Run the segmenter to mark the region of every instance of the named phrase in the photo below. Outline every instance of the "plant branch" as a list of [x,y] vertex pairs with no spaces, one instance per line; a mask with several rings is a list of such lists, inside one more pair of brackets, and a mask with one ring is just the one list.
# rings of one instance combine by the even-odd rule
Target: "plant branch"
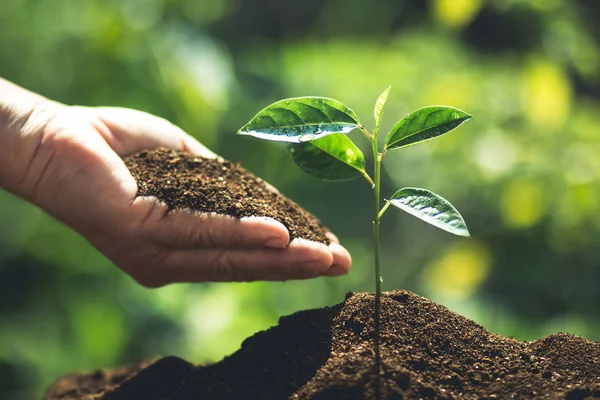
[[380,220],[385,212],[389,207],[390,206],[390,202],[388,201],[386,201],[386,203],[379,212],[378,216],[376,217]]
[[375,184],[371,177],[367,174],[369,173],[363,172],[363,175],[367,181],[368,181],[372,188],[374,188]]
[[365,135],[370,141],[372,141],[374,137],[363,125],[360,125],[359,128]]
[[387,152],[387,148],[384,147],[384,148],[380,155],[381,160],[383,160],[383,159],[385,156]]

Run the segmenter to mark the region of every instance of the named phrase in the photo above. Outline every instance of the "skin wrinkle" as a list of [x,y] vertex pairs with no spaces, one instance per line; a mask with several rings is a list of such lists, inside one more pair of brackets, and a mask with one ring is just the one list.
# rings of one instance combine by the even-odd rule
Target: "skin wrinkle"
[[[66,137],[51,131],[53,133],[45,132],[45,141],[48,154],[45,164],[33,189],[33,197],[35,201],[41,204],[51,203],[53,199],[55,201],[60,197],[60,193],[66,192],[63,188],[67,187],[73,182],[77,182],[76,177],[80,175],[85,175],[93,163],[89,157],[85,157],[86,153],[81,150],[76,150],[83,153],[79,157],[82,161],[75,166],[75,170],[62,168],[63,159],[72,147],[74,149],[78,147]],[[49,187],[52,192],[52,196],[47,196]],[[41,191],[42,186],[45,190]]]
[[208,227],[205,229],[198,229],[196,239],[199,247],[204,247],[213,248],[217,247],[215,241],[213,240],[214,236],[213,230],[216,228],[208,224]]
[[228,253],[224,251],[218,251],[214,256],[210,263],[212,266],[212,271],[217,275],[219,279],[235,281],[239,281],[241,277],[240,274],[242,272],[231,268],[232,263],[229,259]]
[[[133,234],[138,235],[142,234],[149,239],[153,236],[148,234],[149,235],[143,234],[146,232],[152,230],[146,227],[156,220],[155,215],[160,214],[159,220],[164,220],[166,217],[166,213],[168,210],[165,204],[155,197],[146,196],[144,197],[139,197],[134,200],[134,202],[146,203],[148,209],[146,213],[140,221],[138,225],[132,231]],[[162,242],[159,240],[152,240],[153,244],[162,245]],[[165,208],[167,211],[164,211]]]
[[242,235],[240,231],[233,231],[235,232],[231,235],[232,237],[232,241],[233,245],[237,247],[241,247],[243,240]]
[[137,197],[134,201],[144,202],[149,203],[150,207],[149,206],[148,211],[140,222],[140,227],[146,224],[151,219],[152,215],[156,213],[157,209],[160,205],[167,206],[163,203],[155,197],[151,196],[145,196],[143,197]]
[[186,142],[186,138],[182,136],[182,137],[179,138],[180,144],[180,148],[186,152],[193,152],[192,149],[190,149]]
[[[23,112],[15,105],[4,105],[0,101],[0,120],[5,120],[4,127],[0,126],[0,132],[4,132],[4,137],[7,141],[11,137],[17,137],[15,148],[11,149],[6,158],[13,161],[8,165],[18,166],[11,172],[18,177],[14,183],[24,182],[31,171],[32,164],[38,152],[44,135],[36,134],[36,129],[31,125],[35,125],[34,120],[34,115],[41,114],[36,112],[37,105],[33,105]],[[23,154],[22,143],[28,140],[30,137],[34,137],[37,141],[35,148],[31,154]],[[18,160],[27,160],[25,166],[20,168]],[[43,119],[38,128],[44,129],[46,123]],[[27,196],[20,194],[24,197]]]
[[[64,110],[67,108],[63,106],[58,107],[53,103],[49,105],[40,100],[39,104],[32,108],[27,121],[24,121],[22,127],[24,136],[37,138],[36,148],[31,155],[27,157],[28,161],[27,171],[24,173],[22,182],[26,182],[30,180],[28,177],[33,173],[34,165],[42,159],[43,166],[39,172],[39,176],[36,181],[30,188],[25,188],[25,197],[35,202],[43,203],[40,196],[39,188],[43,181],[47,181],[47,177],[49,168],[56,164],[57,157],[57,152],[63,147],[60,142],[63,139],[53,130],[49,129],[56,120],[60,110]],[[54,189],[54,198],[59,191],[59,186],[65,178],[61,177],[59,183],[55,185],[51,185]]]
[[[48,149],[49,153],[42,168],[36,181],[31,189],[31,198],[35,201],[40,199],[40,196],[38,196],[40,186],[46,176],[49,167],[54,159],[54,157],[56,150],[55,146],[51,146],[49,150]],[[48,140],[47,136],[43,136],[40,142],[40,148],[43,148],[44,142]]]
[[[124,151],[122,143],[113,133],[102,118],[93,112],[88,113],[93,116],[90,122],[97,130],[103,138],[114,151],[119,155],[123,155]],[[88,108],[84,107],[80,107],[87,112],[88,112]]]
[[40,157],[41,150],[43,146],[44,139],[44,135],[42,134],[43,135],[38,135],[37,142],[35,146],[35,149],[31,157],[29,157],[29,160],[22,174],[21,181],[25,181],[27,176],[29,175],[34,161]]

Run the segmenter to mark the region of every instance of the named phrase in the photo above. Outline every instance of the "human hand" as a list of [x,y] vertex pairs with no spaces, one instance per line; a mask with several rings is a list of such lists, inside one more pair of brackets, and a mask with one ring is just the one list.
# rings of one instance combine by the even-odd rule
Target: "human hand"
[[[288,247],[289,233],[280,222],[266,218],[245,218],[238,220],[229,217],[182,211],[170,211],[154,198],[136,198],[137,185],[121,158],[148,148],[165,147],[182,150],[206,157],[216,156],[190,136],[165,120],[142,112],[127,109],[72,107],[51,103],[30,114],[16,137],[21,137],[18,154],[28,156],[12,164],[11,178],[5,186],[22,197],[34,203],[81,234],[119,267],[144,286],[156,287],[176,282],[282,280],[341,275],[350,270],[351,258],[334,237],[331,245],[295,239]],[[4,179],[0,173],[0,185]]]

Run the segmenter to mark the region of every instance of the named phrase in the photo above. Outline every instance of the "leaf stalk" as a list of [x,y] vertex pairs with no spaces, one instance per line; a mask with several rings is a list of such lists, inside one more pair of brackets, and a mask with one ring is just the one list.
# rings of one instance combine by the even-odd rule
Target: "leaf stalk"
[[371,177],[367,174],[369,173],[363,172],[363,175],[367,181],[368,181],[372,188],[374,188],[375,184]]
[[370,133],[364,126],[365,125],[360,125],[359,128],[371,142],[373,140],[375,136]]
[[382,207],[380,211],[379,210],[378,218],[381,219],[383,215],[389,207],[391,203],[388,201],[386,201],[386,204]]

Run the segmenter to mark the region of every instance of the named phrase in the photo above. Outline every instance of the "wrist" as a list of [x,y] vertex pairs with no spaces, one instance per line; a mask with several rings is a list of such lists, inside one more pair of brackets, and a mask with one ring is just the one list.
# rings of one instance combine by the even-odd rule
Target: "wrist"
[[28,187],[35,178],[30,172],[37,151],[44,140],[44,131],[46,126],[58,111],[61,105],[4,81],[0,77],[0,189],[5,189],[21,197],[28,198]]

